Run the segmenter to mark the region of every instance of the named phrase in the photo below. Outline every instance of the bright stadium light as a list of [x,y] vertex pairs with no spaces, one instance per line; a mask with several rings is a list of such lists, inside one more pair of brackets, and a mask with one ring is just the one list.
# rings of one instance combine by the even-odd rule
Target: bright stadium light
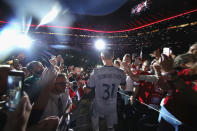
[[95,48],[99,50],[104,50],[105,48],[105,42],[102,40],[97,40],[95,43]]
[[18,35],[16,43],[16,47],[17,46],[21,48],[27,49],[31,47],[32,43],[32,42],[31,38],[26,35],[22,34],[21,34],[19,35]]
[[54,20],[60,12],[61,10],[61,8],[59,4],[58,3],[54,4],[54,5],[48,14],[42,19],[40,23],[37,27],[37,28],[42,25],[44,25]]
[[2,46],[0,46],[0,51],[5,51],[5,52],[14,48],[22,48],[26,49],[31,47],[32,41],[26,34],[20,32],[13,28],[7,28],[1,32],[0,35],[0,44],[2,44]]
[[1,53],[2,51],[6,51],[10,49],[11,49],[11,48],[14,44],[13,43],[13,39],[11,37],[15,34],[13,30],[3,30],[0,34],[0,45],[1,43],[0,48]]

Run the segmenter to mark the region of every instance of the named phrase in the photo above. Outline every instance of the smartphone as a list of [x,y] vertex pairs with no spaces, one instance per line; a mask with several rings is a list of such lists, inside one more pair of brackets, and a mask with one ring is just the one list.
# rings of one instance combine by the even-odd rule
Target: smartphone
[[6,110],[11,111],[15,111],[22,96],[23,85],[24,77],[24,72],[20,71],[10,71],[8,74],[7,82],[6,95],[6,101],[5,106]]
[[171,49],[167,47],[164,47],[163,50],[163,54],[166,54],[164,55],[169,56],[171,53]]
[[15,65],[15,66],[19,65],[19,60],[17,59],[13,59],[13,65]]

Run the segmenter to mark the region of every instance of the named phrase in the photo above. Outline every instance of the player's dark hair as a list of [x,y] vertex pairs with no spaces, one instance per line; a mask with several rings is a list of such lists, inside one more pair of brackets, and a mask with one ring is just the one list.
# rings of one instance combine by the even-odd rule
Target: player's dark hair
[[103,58],[106,59],[112,59],[114,56],[114,52],[111,50],[105,50],[101,52],[101,56],[105,57]]

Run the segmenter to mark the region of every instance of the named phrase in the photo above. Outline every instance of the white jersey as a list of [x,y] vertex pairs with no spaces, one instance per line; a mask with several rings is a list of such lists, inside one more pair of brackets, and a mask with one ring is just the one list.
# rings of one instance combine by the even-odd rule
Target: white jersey
[[130,77],[131,76],[127,76],[126,79],[126,89],[123,91],[133,92],[134,82]]
[[65,93],[58,94],[60,95],[51,94],[49,98],[48,103],[45,109],[41,118],[43,119],[48,117],[51,116],[58,116],[59,112],[58,105],[58,100],[60,100],[62,105],[61,106],[62,110],[61,108],[62,112],[61,111],[62,115],[61,113],[62,116],[65,111],[67,106],[72,103],[72,101],[70,97],[68,89],[67,88]]
[[117,97],[117,93],[119,85],[125,85],[126,83],[126,76],[124,72],[124,71],[112,66],[102,66],[104,67],[94,69],[90,76],[90,78],[88,82],[88,88],[95,89],[95,98],[93,103],[93,107],[94,111],[95,111],[101,115],[108,115],[112,113],[116,113]]

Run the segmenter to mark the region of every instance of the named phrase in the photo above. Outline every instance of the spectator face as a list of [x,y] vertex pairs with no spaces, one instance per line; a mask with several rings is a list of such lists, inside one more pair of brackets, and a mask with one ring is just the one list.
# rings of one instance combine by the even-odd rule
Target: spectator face
[[20,60],[20,61],[24,59],[25,59],[25,55],[21,53],[16,57]]
[[174,61],[174,67],[177,68],[189,68],[193,67],[196,62],[196,56],[194,54],[186,53],[187,54],[183,54],[176,57]]
[[114,66],[118,68],[120,68],[120,64],[119,61],[115,60],[114,62]]
[[146,62],[144,62],[142,66],[142,70],[145,71],[149,71],[150,69],[150,65]]
[[197,44],[196,44],[192,46],[191,45],[189,52],[192,54],[197,55]]
[[154,51],[153,52],[151,55],[152,57],[159,58],[160,56],[160,49],[158,49]]
[[184,64],[185,67],[187,68],[191,68],[195,63],[195,61],[191,58],[190,62]]
[[30,72],[26,69],[28,68],[23,67],[22,70],[23,70],[25,74],[25,78],[29,77],[30,76]]
[[155,53],[156,58],[157,57],[160,57],[160,50],[158,48]]
[[42,64],[43,63],[38,62],[38,64],[34,67],[33,72],[34,75],[41,76],[42,72],[43,72],[44,68]]
[[121,66],[116,63],[114,63],[114,66],[118,68],[121,68],[119,67]]
[[81,69],[79,67],[75,67],[74,70],[74,72],[72,73],[76,74],[80,74],[81,73]]
[[72,65],[73,66],[69,66],[68,69],[69,72],[73,72],[74,66]]
[[67,81],[66,76],[64,77],[65,76],[61,76],[57,77],[55,85],[54,89],[55,87],[56,92],[60,94],[60,93],[64,93],[67,86],[65,85],[67,85]]
[[131,63],[131,61],[130,57],[127,56],[123,58],[123,62],[125,62],[129,64]]

